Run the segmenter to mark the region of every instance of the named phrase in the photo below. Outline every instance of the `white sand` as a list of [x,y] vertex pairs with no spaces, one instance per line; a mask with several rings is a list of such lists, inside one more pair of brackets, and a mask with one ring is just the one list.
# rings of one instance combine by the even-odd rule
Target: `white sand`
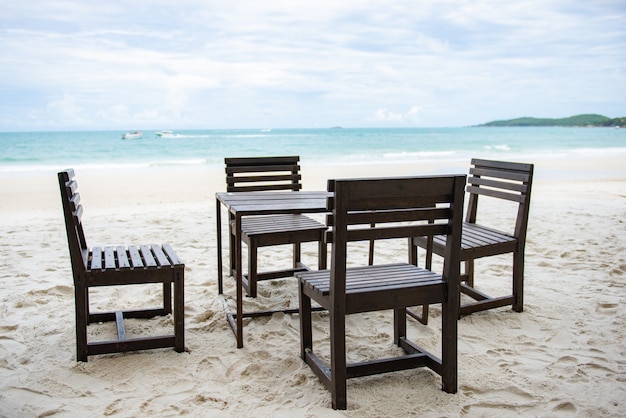
[[[330,410],[330,394],[299,358],[299,327],[297,315],[276,315],[246,322],[244,349],[236,349],[234,337],[226,322],[217,290],[214,192],[223,190],[223,169],[199,169],[124,173],[76,172],[86,211],[84,221],[89,244],[171,243],[186,263],[186,353],[179,354],[170,349],[90,357],[88,364],[75,362],[73,286],[56,174],[0,177],[0,417],[72,416],[277,416],[294,417],[339,416],[366,417],[393,416],[626,416],[626,162],[606,159],[593,161],[537,161],[526,253],[525,311],[519,315],[506,308],[466,316],[459,321],[459,392],[453,396],[440,391],[440,378],[425,368],[350,380],[348,384],[348,411]],[[395,351],[391,339],[391,313],[350,316],[348,325],[351,356],[389,355]],[[469,160],[444,166],[308,167],[302,166],[306,189],[324,189],[326,178],[377,175],[405,175],[447,171],[465,174]],[[511,257],[485,259],[478,264],[477,286],[494,294],[509,287]],[[297,304],[295,279],[261,283],[258,300],[246,302],[249,307]],[[117,302],[157,302],[157,288],[134,287],[94,294],[93,303],[109,309]],[[437,350],[439,311],[435,306],[428,328],[410,321],[411,337]],[[407,250],[398,243],[379,244],[377,256],[404,259]],[[264,251],[263,265],[280,265],[281,250]],[[127,332],[145,332],[145,321],[129,321]],[[113,330],[108,326],[93,326],[92,333],[100,338]],[[314,266],[315,245],[306,248],[305,261]],[[227,278],[226,295],[234,295],[233,279]],[[154,320],[156,328],[168,325],[172,318]],[[353,257],[365,259],[365,248],[358,248]],[[326,322],[319,319],[315,329],[327,330]],[[502,208],[494,208],[488,216],[498,218]],[[576,181],[565,180],[569,173],[578,173]]]

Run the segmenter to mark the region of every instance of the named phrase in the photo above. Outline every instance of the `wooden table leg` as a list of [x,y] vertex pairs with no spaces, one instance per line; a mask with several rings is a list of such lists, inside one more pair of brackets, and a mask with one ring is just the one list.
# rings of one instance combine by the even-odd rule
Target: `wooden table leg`
[[220,201],[216,197],[216,220],[217,242],[217,259],[218,281],[218,294],[223,294],[223,284],[222,261],[222,241],[221,218],[221,205]]
[[243,274],[242,265],[242,243],[241,239],[242,231],[241,229],[242,225],[242,220],[241,215],[237,214],[235,218],[235,247],[236,269],[236,293],[237,313],[236,322],[237,328],[236,332],[237,348],[243,348],[243,293],[242,272]]

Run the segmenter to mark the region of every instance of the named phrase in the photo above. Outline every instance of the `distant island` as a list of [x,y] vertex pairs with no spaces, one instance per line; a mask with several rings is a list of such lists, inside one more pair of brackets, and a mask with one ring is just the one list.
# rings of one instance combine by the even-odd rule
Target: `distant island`
[[543,118],[525,117],[508,120],[493,121],[476,126],[483,127],[549,127],[553,126],[566,127],[626,127],[626,117],[610,118],[602,115],[592,114],[584,114],[558,119]]

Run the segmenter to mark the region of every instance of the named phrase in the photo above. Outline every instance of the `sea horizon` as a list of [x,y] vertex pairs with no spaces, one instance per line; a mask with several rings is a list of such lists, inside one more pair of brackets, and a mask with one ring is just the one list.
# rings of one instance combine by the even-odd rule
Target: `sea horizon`
[[222,166],[224,157],[283,155],[300,155],[302,166],[400,164],[439,163],[468,161],[472,158],[481,158],[528,162],[546,159],[600,157],[626,159],[626,129],[595,127],[506,127],[502,128],[473,126],[445,128],[315,128],[293,129],[282,128],[238,129],[180,129],[168,138],[157,136],[157,130],[144,130],[140,139],[122,139],[123,130],[67,130],[19,132],[0,132],[0,175],[48,173],[71,167],[85,171],[124,169],[199,168]]

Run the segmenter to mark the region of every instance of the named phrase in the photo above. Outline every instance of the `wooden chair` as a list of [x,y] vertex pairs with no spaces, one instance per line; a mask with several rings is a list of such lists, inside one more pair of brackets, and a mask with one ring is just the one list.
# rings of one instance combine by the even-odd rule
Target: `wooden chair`
[[[88,361],[88,356],[92,355],[169,347],[174,347],[177,352],[184,352],[184,265],[169,244],[158,245],[120,246],[88,247],[81,218],[83,210],[73,168],[58,173],[58,177],[67,234],[75,291],[77,361]],[[163,283],[163,306],[159,308],[110,312],[90,312],[89,303],[89,288],[101,286],[117,286],[147,283]],[[174,334],[168,335],[127,338],[123,318],[151,318],[158,315],[166,315],[172,313],[172,284],[174,304]],[[89,323],[116,321],[118,338],[116,340],[88,342],[87,329]]]
[[[326,268],[326,247],[323,243],[326,226],[302,214],[277,214],[279,215],[250,216],[242,218],[242,241],[248,246],[248,275],[243,275],[243,285],[249,297],[257,297],[257,282],[260,281],[292,276],[295,272],[309,270],[301,261],[301,243],[306,242],[318,242],[318,267],[322,269]],[[299,191],[302,187],[299,160],[298,156],[225,158],[225,165],[227,192],[262,191]],[[257,261],[259,247],[282,245],[293,244],[293,267],[289,269],[259,273]],[[234,239],[235,239],[232,217],[229,223],[231,275],[235,275]]]
[[[524,255],[534,165],[530,164],[476,159],[472,159],[467,186],[469,196],[468,207],[462,233],[461,250],[461,260],[466,264],[461,279],[461,292],[471,297],[474,301],[460,305],[460,315],[466,315],[479,311],[510,305],[515,312],[523,312]],[[474,288],[474,259],[508,253],[513,254],[512,282],[512,295],[492,297]],[[514,202],[517,208],[517,214],[514,228],[511,233],[502,231],[477,222],[479,197],[501,199]],[[410,255],[412,263],[417,264],[417,247],[426,248],[426,268],[431,269],[433,253],[443,257],[446,247],[446,236],[439,236],[429,241],[423,237],[416,237],[412,239]],[[421,317],[412,311],[408,312],[423,323],[428,323],[428,305],[423,307]]]
[[[300,290],[301,356],[331,392],[333,409],[347,409],[346,379],[425,366],[442,376],[443,390],[449,393],[457,393],[457,327],[459,295],[460,245],[465,176],[439,176],[407,178],[346,180],[330,180],[327,189],[335,194],[328,202],[328,224],[332,229],[329,234],[332,245],[331,266],[329,270],[298,273]],[[348,242],[434,235],[443,235],[448,237],[442,275],[409,263],[379,264],[347,268]],[[347,364],[346,356],[346,315],[377,310],[394,310],[394,343],[406,351],[404,356]],[[441,359],[406,338],[406,307],[429,303],[442,303],[442,340]],[[325,364],[313,351],[311,299],[327,310],[330,322],[330,365]]]

